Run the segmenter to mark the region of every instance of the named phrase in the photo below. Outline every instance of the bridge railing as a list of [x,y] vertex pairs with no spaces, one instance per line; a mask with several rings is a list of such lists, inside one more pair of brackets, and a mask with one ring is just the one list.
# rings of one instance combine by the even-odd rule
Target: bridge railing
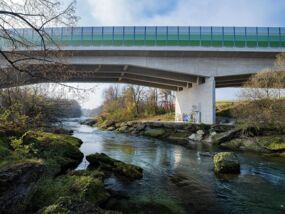
[[[52,40],[46,39],[46,44],[51,45],[57,44],[64,46],[190,46],[213,47],[237,47],[241,48],[245,47],[252,48],[256,48],[260,47],[265,48],[269,47],[280,48],[285,47],[285,27],[174,27],[176,26],[168,27],[162,27],[73,27],[51,28],[46,28],[45,31],[47,34],[46,38],[50,37]],[[41,41],[38,35],[32,29],[17,29],[13,31],[13,35],[20,40],[26,40],[36,45],[40,45]],[[2,38],[0,41],[0,47],[8,47],[12,45]]]

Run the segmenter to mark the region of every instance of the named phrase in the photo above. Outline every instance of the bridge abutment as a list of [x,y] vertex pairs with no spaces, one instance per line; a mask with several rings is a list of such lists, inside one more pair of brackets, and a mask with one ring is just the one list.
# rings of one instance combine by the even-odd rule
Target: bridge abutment
[[215,81],[214,77],[210,77],[205,79],[205,83],[201,84],[193,84],[191,88],[183,88],[183,90],[176,93],[176,104],[175,109],[176,121],[190,121],[196,123],[214,124],[216,122],[216,118],[215,85]]

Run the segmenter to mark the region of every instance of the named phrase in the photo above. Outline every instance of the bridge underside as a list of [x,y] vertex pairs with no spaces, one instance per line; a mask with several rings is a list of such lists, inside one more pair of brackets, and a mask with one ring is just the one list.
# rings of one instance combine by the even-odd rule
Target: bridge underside
[[[30,65],[27,69],[31,72],[32,76],[23,73],[19,73],[10,71],[8,76],[1,76],[0,84],[0,88],[11,87],[15,86],[48,82],[71,82],[92,83],[90,82],[99,83],[121,83],[139,85],[177,91],[181,91],[186,88],[190,88],[194,85],[204,84],[208,77],[174,72],[144,67],[129,65],[101,65],[85,64],[81,65],[76,64],[72,65],[69,65],[60,71],[55,65],[49,65],[48,67],[34,66]],[[215,77],[215,88],[230,87],[240,87],[243,83],[247,81],[251,74],[245,74],[241,75],[238,75]],[[48,71],[41,72],[46,69]],[[61,75],[57,75],[59,71]]]

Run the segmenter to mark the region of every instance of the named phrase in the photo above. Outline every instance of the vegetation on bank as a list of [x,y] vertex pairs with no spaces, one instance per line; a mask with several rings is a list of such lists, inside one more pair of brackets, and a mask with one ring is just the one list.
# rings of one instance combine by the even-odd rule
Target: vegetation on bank
[[48,85],[38,85],[38,86],[14,88],[4,89],[0,90],[0,127],[16,131],[20,131],[24,132],[30,129],[36,128],[35,129],[51,127],[53,123],[58,122],[60,118],[65,117],[77,117],[81,116],[81,111],[80,106],[77,101],[64,99],[64,95],[62,94],[55,95],[51,98],[49,94],[50,92]]

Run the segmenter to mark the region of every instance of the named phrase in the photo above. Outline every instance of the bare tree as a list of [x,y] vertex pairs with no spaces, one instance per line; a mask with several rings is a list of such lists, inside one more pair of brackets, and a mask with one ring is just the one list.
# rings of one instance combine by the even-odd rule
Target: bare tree
[[135,114],[138,115],[140,111],[140,103],[143,97],[144,89],[146,89],[142,86],[134,85],[129,85],[127,89],[127,92],[129,92],[134,103],[135,107]]
[[[60,59],[62,54],[55,38],[50,37],[49,26],[67,26],[72,25],[77,21],[77,17],[75,15],[75,0],[70,0],[69,4],[60,0],[0,0],[0,60],[1,64],[0,71],[0,75],[1,79],[0,84],[5,86],[5,83],[10,86],[12,81],[16,85],[18,85],[20,81],[31,81],[27,83],[40,82],[53,81],[55,82],[59,80],[59,71],[65,68],[64,64]],[[33,80],[28,79],[33,76]]]
[[285,54],[278,54],[274,67],[263,71],[258,73],[250,78],[248,82],[244,86],[244,87],[239,96],[241,100],[240,104],[236,109],[234,113],[239,120],[243,123],[259,127],[265,127],[272,126],[285,127],[285,100],[284,96],[285,80]]

